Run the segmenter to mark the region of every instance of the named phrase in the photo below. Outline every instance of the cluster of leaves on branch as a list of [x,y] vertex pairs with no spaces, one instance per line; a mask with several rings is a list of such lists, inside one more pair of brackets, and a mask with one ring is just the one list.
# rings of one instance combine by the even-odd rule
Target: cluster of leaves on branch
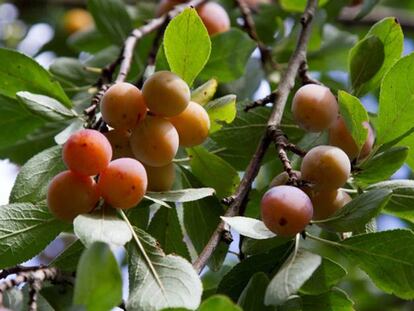
[[[57,58],[48,71],[24,54],[0,48],[0,156],[22,165],[10,196],[10,203],[0,207],[0,278],[17,273],[16,279],[0,283],[0,308],[54,310],[70,309],[109,310],[117,306],[129,310],[304,310],[354,310],[353,300],[339,285],[355,267],[362,269],[379,289],[402,299],[414,299],[414,287],[409,278],[414,274],[414,234],[409,228],[377,232],[374,219],[383,212],[413,223],[414,181],[389,179],[403,164],[414,165],[412,116],[414,112],[413,53],[402,57],[404,35],[397,19],[390,17],[379,21],[360,39],[330,23],[348,1],[295,1],[281,0],[277,4],[264,1],[219,1],[221,5],[200,0],[187,1],[165,0],[152,6],[142,2],[135,7],[127,6],[120,0],[88,0],[88,11],[72,11],[78,24],[69,15],[65,20],[71,48],[87,54],[88,58]],[[30,267],[18,266],[40,253],[62,233],[76,237],[73,242],[46,266]],[[378,113],[368,113],[360,101],[367,93],[378,94]],[[350,85],[337,83],[325,75],[330,70],[348,70]],[[274,90],[261,99],[251,102],[264,79]],[[124,302],[122,296],[122,270],[128,268],[129,292]],[[123,247],[126,257],[118,264],[112,250]],[[359,14],[366,14],[374,5],[368,0]],[[228,245],[239,235],[236,254]],[[309,75],[309,69],[320,73],[320,82]],[[293,28],[287,32],[285,20],[293,21]],[[260,57],[251,56],[256,47]],[[219,12],[212,19],[209,10]]]

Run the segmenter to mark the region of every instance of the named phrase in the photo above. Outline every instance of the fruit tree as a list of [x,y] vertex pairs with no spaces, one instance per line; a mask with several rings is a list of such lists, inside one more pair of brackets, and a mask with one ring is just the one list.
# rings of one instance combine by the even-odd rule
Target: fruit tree
[[10,192],[0,184],[0,193],[9,197],[0,208],[0,310],[76,310],[101,311],[119,309],[132,311],[185,310],[214,311],[341,311],[414,310],[414,182],[411,178],[414,170],[414,8],[412,1],[380,0],[187,0],[42,0],[0,2],[0,164],[11,162],[19,168]]

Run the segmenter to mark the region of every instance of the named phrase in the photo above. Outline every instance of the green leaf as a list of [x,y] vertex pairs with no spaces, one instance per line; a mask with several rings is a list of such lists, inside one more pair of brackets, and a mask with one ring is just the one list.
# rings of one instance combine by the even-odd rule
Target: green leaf
[[243,239],[242,250],[242,252],[246,255],[255,255],[260,254],[267,251],[268,250],[285,244],[292,240],[292,237],[287,237],[277,236],[272,238],[261,240],[254,239],[250,238],[247,238]]
[[388,190],[392,190],[392,195],[390,199],[384,208],[384,212],[409,221],[414,223],[414,212],[413,208],[414,200],[414,180],[392,180],[378,183],[371,186],[366,189],[369,190],[375,190],[379,189]]
[[183,234],[176,209],[171,208],[161,207],[159,209],[153,217],[150,224],[148,228],[148,233],[152,235],[160,244],[165,253],[169,254],[173,253],[181,256],[189,260],[190,256],[186,245],[184,242],[184,238]]
[[227,297],[219,295],[215,295],[215,296],[210,297],[202,303],[198,309],[196,310],[201,311],[243,311],[240,307],[236,305]]
[[374,190],[366,192],[356,197],[333,215],[329,219],[314,221],[313,222],[336,232],[348,232],[361,230],[368,221],[379,214],[381,210],[387,203],[391,196],[392,191],[382,189],[380,190]]
[[206,82],[191,92],[191,100],[198,103],[199,104],[204,106],[206,104],[210,101],[211,101],[215,94],[217,90],[218,84],[217,80],[213,79],[211,79]]
[[159,310],[165,308],[176,308],[180,307],[184,308],[193,309],[197,308],[201,301],[202,285],[198,275],[190,263],[181,257],[174,255],[166,255],[159,247],[154,239],[142,230],[137,229],[136,232],[157,274],[160,283],[158,283],[141,254],[138,250],[134,242],[129,242],[128,247],[129,281],[130,294],[127,303],[127,310],[133,310],[148,311]]
[[88,9],[91,13],[94,19],[96,26],[100,32],[113,42],[117,44],[122,44],[129,34],[133,28],[131,19],[127,11],[124,3],[120,0],[88,0]]
[[357,96],[361,95],[365,84],[371,80],[377,73],[380,69],[384,61],[385,56],[384,45],[380,39],[376,35],[371,35],[358,42],[350,51],[349,56],[349,69],[352,88]]
[[[395,142],[399,144],[398,145],[402,146],[406,146],[409,148],[408,153],[406,160],[407,165],[413,170],[414,168],[414,136],[412,133],[414,132],[414,128],[412,128],[405,134],[403,134],[402,140]],[[387,144],[382,146],[387,147]]]
[[360,10],[355,18],[357,20],[361,19],[372,11],[372,10],[379,2],[379,0],[364,0],[366,1],[362,1],[362,6]]
[[[23,311],[28,310],[29,298],[29,286],[26,284],[22,289],[14,288],[10,290],[5,291],[4,296],[4,306],[9,309],[4,310]],[[53,311],[55,310],[45,299],[40,293],[37,298],[37,309],[41,311]]]
[[24,138],[36,129],[40,127],[44,124],[44,121],[28,112],[16,99],[13,99],[0,94],[0,125],[2,129],[0,133],[0,144],[3,148],[14,145],[18,141]]
[[[361,95],[380,86],[381,81],[386,73],[401,56],[403,49],[404,38],[401,26],[396,18],[392,17],[386,17],[371,27],[365,38],[372,36],[376,36],[383,43],[384,49],[384,59],[380,68],[377,72],[363,87],[361,91]],[[364,6],[366,6],[373,0],[364,0]],[[377,0],[374,0],[375,3]]]
[[77,117],[76,113],[62,105],[59,101],[47,96],[35,94],[28,92],[23,91],[16,94],[19,101],[33,114],[46,121],[50,121],[55,122],[63,121]]
[[50,214],[46,205],[42,204],[35,205],[30,203],[16,203],[12,204],[0,206],[0,268],[9,267],[23,262],[32,258],[45,248],[50,242],[54,240],[59,233],[69,228],[69,226],[57,220]]
[[241,294],[238,300],[238,305],[240,305],[244,311],[255,311],[259,310],[264,311],[272,311],[274,308],[264,305],[264,295],[267,287],[269,283],[269,279],[266,274],[262,272],[258,272],[252,276],[245,288]]
[[362,104],[358,98],[353,96],[348,93],[344,91],[338,91],[338,101],[341,114],[345,122],[346,126],[358,147],[359,150],[364,144],[368,135],[368,131],[363,125],[364,122],[368,121],[368,116],[367,112]]
[[377,154],[372,158],[365,162],[364,161],[360,167],[361,171],[354,176],[358,184],[363,185],[369,185],[379,181],[386,180],[401,167],[404,163],[408,155],[409,149],[405,147],[395,147],[382,152]]
[[[40,292],[41,296],[43,296],[46,301],[50,304],[52,310],[70,310],[72,305],[73,295],[73,285],[69,284],[54,284],[50,285],[47,285],[42,288]],[[46,311],[38,305],[38,311]]]
[[43,123],[41,127],[38,127],[34,129],[24,137],[19,139],[15,141],[12,145],[6,146],[0,144],[0,158],[9,158],[13,162],[17,164],[23,164],[32,157],[38,153],[42,151],[55,145],[54,137],[63,129],[64,124],[60,123]]
[[123,246],[132,239],[132,234],[125,222],[117,217],[115,212],[106,208],[101,208],[101,209],[90,214],[86,214],[80,215],[75,218],[73,223],[74,227],[74,232],[86,247],[88,247],[95,242],[99,241],[106,243],[111,246]]
[[256,46],[255,42],[243,31],[236,29],[230,29],[229,31],[212,36],[212,48],[210,58],[200,76],[203,79],[209,79],[212,77],[216,78],[219,82],[229,82],[238,78],[244,74],[247,61]]
[[126,211],[128,218],[132,224],[132,225],[141,229],[146,230],[147,227],[149,222],[150,211],[150,207],[152,203],[153,202],[147,201],[143,201],[135,208],[133,208]]
[[412,231],[408,230],[391,230],[380,232],[363,234],[351,237],[345,240],[339,244],[341,252],[367,273],[377,287],[389,294],[393,294],[404,299],[414,299],[414,285],[411,281],[414,276],[414,264],[412,260],[414,253],[414,235]]
[[312,295],[318,295],[327,292],[330,288],[338,283],[347,273],[342,266],[326,258],[322,258],[322,263],[312,275],[311,278],[306,281],[300,289],[300,292],[305,294]]
[[55,258],[53,260],[49,265],[57,267],[63,271],[68,271],[72,272],[77,270],[76,269],[78,265],[79,260],[85,248],[84,246],[80,240],[77,240],[74,242]]
[[217,289],[217,293],[223,294],[229,296],[231,299],[236,301],[247,285],[251,277],[258,272],[262,272],[268,274],[270,274],[278,270],[289,255],[292,248],[293,243],[288,242],[283,245],[271,249],[267,249],[264,253],[248,257],[233,267],[222,279]]
[[[301,13],[305,10],[306,4],[306,0],[281,0],[280,3],[281,7],[285,10],[291,12],[296,12]],[[319,8],[320,7],[326,4],[329,0],[320,0],[318,4]]]
[[206,28],[194,8],[187,8],[170,21],[165,31],[164,38],[164,49],[167,60],[172,72],[177,74],[191,86],[194,80],[204,67],[209,59],[211,48],[211,42]]
[[67,107],[72,107],[72,103],[63,90],[59,83],[53,79],[51,75],[40,65],[34,60],[27,56],[16,51],[0,48],[0,94],[12,98],[16,98],[16,93],[20,91],[26,91],[51,97],[59,101]]
[[93,311],[108,310],[119,305],[122,300],[122,277],[120,269],[114,255],[107,244],[100,242],[95,242],[89,248],[85,250],[80,259],[77,270],[74,294],[74,305],[84,306],[88,310]]
[[171,202],[182,203],[187,202],[196,201],[209,196],[212,196],[216,191],[212,188],[207,188],[191,188],[178,190],[174,190],[162,192],[150,192],[150,191],[146,193],[147,196],[153,199]]
[[225,123],[230,124],[235,118],[237,113],[236,104],[236,95],[226,95],[226,96],[216,99],[207,103],[204,107],[208,113],[211,123],[210,129],[210,133],[213,133],[221,129]]
[[232,194],[237,186],[240,180],[238,173],[230,164],[218,156],[207,151],[204,147],[199,146],[186,149],[191,160],[190,161],[192,172],[204,185],[214,188],[217,194],[217,196],[221,198]]
[[414,92],[414,81],[411,77],[414,69],[414,53],[402,58],[387,72],[382,81],[379,102],[379,108],[378,117],[376,121],[377,137],[377,144],[381,145],[391,141],[403,134],[412,127],[412,119],[411,117],[414,113],[414,98],[412,95]]
[[78,59],[66,57],[61,57],[56,59],[50,67],[50,72],[56,77],[60,79],[70,83],[76,86],[80,86],[91,85],[97,81],[99,77],[99,73],[90,72],[85,69],[86,65],[82,64]]
[[221,217],[227,224],[231,226],[231,228],[241,235],[255,239],[267,239],[275,237],[275,233],[271,232],[264,224],[262,221],[253,218],[238,216],[233,217]]
[[48,184],[53,177],[64,170],[65,168],[62,158],[62,150],[61,146],[56,146],[45,150],[32,158],[22,167],[16,179],[10,195],[10,203],[23,202],[30,202],[34,204],[40,201],[46,199]]
[[[184,203],[184,225],[187,233],[198,255],[203,250],[220,221],[220,217],[224,212],[223,208],[216,196],[211,197],[207,197],[200,200]],[[228,245],[222,242],[215,251],[208,262],[209,267],[213,270],[217,270],[220,268],[227,253]],[[192,173],[183,167],[180,167],[183,187],[201,187],[202,185]],[[200,228],[204,228],[201,231]]]
[[353,304],[352,300],[348,296],[345,292],[337,288],[335,288],[330,291],[316,296],[310,296],[306,295],[302,296],[302,311],[354,311]]
[[312,275],[321,263],[321,256],[303,250],[299,250],[293,253],[273,278],[267,288],[265,296],[265,304],[277,306],[282,304],[288,300],[289,296],[296,293],[300,288]]
[[96,53],[108,47],[111,43],[109,39],[96,29],[95,28],[84,31],[77,32],[71,35],[68,39],[68,45],[75,50],[79,52],[84,51],[90,53]]

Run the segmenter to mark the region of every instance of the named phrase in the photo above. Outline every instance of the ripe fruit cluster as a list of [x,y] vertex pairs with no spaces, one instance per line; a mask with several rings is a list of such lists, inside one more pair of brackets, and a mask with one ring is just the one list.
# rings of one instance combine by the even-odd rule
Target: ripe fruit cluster
[[[129,158],[121,158],[111,161],[112,155],[112,148],[106,137],[99,132],[94,130],[85,129],[73,134],[64,145],[62,153],[63,161],[69,169],[55,176],[50,182],[47,195],[47,203],[50,210],[57,218],[70,223],[77,215],[89,212],[95,208],[101,196],[106,200],[104,201],[113,207],[125,209],[133,207],[141,201],[147,189],[147,177],[145,169],[139,161]],[[100,174],[97,182],[91,177]]]
[[[72,135],[65,144],[63,150],[63,159],[69,170],[58,175],[51,181],[48,191],[48,206],[56,217],[71,222],[78,214],[90,212],[96,205],[100,197],[104,198],[105,202],[114,207],[125,209],[133,207],[142,199],[146,191],[166,191],[171,189],[175,178],[175,169],[172,161],[178,150],[179,145],[187,147],[200,144],[207,138],[210,127],[210,118],[202,106],[190,100],[190,90],[187,84],[172,72],[161,71],[154,74],[145,81],[142,91],[131,84],[122,82],[112,85],[103,96],[100,108],[103,120],[113,129],[103,134],[94,130],[82,130]],[[97,184],[92,177],[99,174]]]
[[175,176],[175,170],[172,161],[176,154],[179,146],[189,147],[201,144],[208,136],[210,125],[210,119],[205,109],[200,105],[190,100],[190,90],[187,84],[175,74],[167,71],[161,71],[155,73],[146,80],[141,91],[134,85],[127,83],[117,83],[110,87],[104,95],[101,104],[102,119],[113,129],[105,134],[112,146],[114,153],[114,158],[125,157],[135,158],[145,165],[148,176],[148,191],[163,191],[170,190],[174,182]]
[[368,129],[368,136],[360,151],[340,114],[338,105],[334,96],[328,88],[319,85],[311,84],[302,87],[295,94],[292,104],[292,113],[299,126],[308,131],[313,132],[328,130],[330,145],[323,145],[312,148],[303,158],[300,172],[296,172],[296,176],[309,184],[309,186],[296,187],[285,185],[289,179],[289,175],[285,172],[275,177],[271,183],[271,187],[264,195],[261,202],[262,219],[267,227],[277,234],[284,236],[290,236],[300,232],[305,228],[312,218],[318,220],[329,218],[352,199],[347,193],[340,189],[350,177],[351,167],[350,161],[365,158],[370,154],[374,143],[374,132],[367,121],[362,125]]
[[[197,11],[200,17],[208,31],[209,35],[212,35],[228,31],[230,28],[230,19],[226,11],[222,6],[217,3],[213,2],[207,2],[197,7]],[[185,0],[162,0],[159,4],[157,8],[156,15],[160,16],[166,13],[171,10],[177,5],[188,2]]]

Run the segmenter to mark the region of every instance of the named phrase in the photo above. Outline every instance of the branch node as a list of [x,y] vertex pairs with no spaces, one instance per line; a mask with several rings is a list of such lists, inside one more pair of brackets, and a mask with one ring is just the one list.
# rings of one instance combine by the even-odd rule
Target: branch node
[[228,245],[229,245],[233,242],[233,238],[231,234],[231,232],[226,230],[227,231],[223,231],[221,238],[221,240],[227,244]]

